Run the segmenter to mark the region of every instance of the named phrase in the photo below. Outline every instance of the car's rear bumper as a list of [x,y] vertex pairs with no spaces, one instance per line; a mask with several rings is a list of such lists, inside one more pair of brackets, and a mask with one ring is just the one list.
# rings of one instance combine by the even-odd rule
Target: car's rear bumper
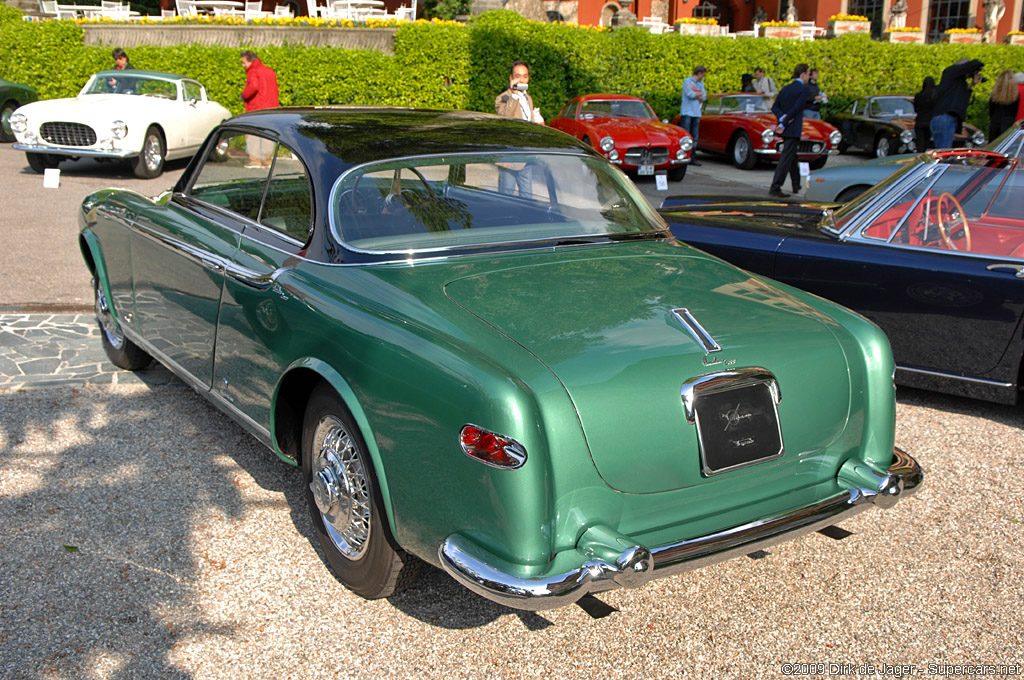
[[124,159],[139,156],[139,151],[121,150],[108,150],[74,147],[65,147],[45,145],[35,145],[16,143],[11,148],[31,153],[42,153],[54,155]]
[[[923,474],[917,461],[897,447],[894,452],[894,459],[886,474],[871,471],[862,463],[848,462],[840,471],[837,481],[845,490],[820,502],[718,532],[651,549],[602,526],[592,527],[582,535],[575,549],[555,555],[546,571],[527,577],[516,576],[498,565],[507,564],[461,534],[452,534],[439,547],[439,556],[443,568],[462,585],[487,598],[512,608],[537,611],[567,605],[590,593],[621,587],[637,587],[652,579],[694,569],[758,550],[798,536],[820,530],[873,505],[890,508],[901,495],[913,493],[922,482]],[[875,488],[864,484],[870,478]]]

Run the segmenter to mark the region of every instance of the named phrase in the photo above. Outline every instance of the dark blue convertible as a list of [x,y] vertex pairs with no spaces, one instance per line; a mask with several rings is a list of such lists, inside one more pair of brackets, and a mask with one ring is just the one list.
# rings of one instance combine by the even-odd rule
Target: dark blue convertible
[[667,199],[661,213],[679,239],[742,267],[828,298],[856,310],[879,325],[887,333],[898,365],[896,379],[901,384],[1003,403],[1016,403],[1021,393],[1024,347],[1024,173],[1018,169],[1019,159],[987,151],[964,150],[961,154],[923,155],[848,204],[838,208],[817,204],[756,203],[691,199]]

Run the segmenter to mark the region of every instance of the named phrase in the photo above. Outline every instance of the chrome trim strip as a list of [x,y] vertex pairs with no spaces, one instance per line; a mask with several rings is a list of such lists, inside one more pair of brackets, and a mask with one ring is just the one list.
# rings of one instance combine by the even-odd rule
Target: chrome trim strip
[[38,152],[59,155],[114,158],[122,159],[140,156],[140,151],[119,151],[121,152],[97,150],[85,148],[50,146],[28,145],[17,143],[12,145],[13,149],[29,152]]
[[974,378],[939,372],[900,366],[896,366],[896,370],[911,373],[956,381],[973,383],[988,386],[1002,388],[1013,388],[1016,384],[1012,382],[1001,382],[978,378]]
[[687,308],[677,308],[672,310],[672,313],[676,318],[691,335],[704,349],[706,354],[721,351],[722,347],[715,340],[706,329],[702,326]]
[[[651,580],[702,567],[755,551],[823,528],[862,511],[872,504],[882,508],[891,507],[902,496],[914,493],[923,481],[922,469],[911,456],[896,447],[893,453],[894,459],[886,474],[873,473],[878,484],[873,488],[854,486],[821,501],[767,518],[696,538],[688,539],[649,551],[627,537],[621,537],[601,527],[593,527],[585,532],[576,548],[558,555],[572,559],[578,566],[567,571],[552,570],[528,577],[516,576],[496,566],[504,562],[460,534],[449,535],[439,547],[438,556],[443,569],[463,586],[499,604],[517,609],[536,611],[564,606],[588,594],[618,587],[637,587]],[[604,545],[606,558],[596,557],[595,544]],[[589,544],[586,540],[593,533],[597,534]],[[618,554],[611,562],[608,556]]]

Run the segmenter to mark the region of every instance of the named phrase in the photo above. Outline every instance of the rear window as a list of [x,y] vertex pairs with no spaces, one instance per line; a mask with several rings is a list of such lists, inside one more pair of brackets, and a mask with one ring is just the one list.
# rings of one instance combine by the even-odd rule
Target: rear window
[[481,246],[515,242],[651,233],[665,229],[665,224],[624,175],[601,159],[567,154],[510,154],[423,157],[368,164],[347,172],[335,185],[331,199],[331,225],[337,237],[354,249],[375,252],[398,252]]

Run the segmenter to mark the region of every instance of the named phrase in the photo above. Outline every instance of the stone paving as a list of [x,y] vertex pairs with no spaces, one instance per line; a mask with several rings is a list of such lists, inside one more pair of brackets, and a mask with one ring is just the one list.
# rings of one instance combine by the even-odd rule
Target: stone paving
[[95,316],[91,313],[65,313],[61,314],[39,313],[0,313],[0,390],[18,390],[28,388],[84,384],[122,384],[131,383],[164,384],[173,380],[172,374],[156,362],[146,369],[134,373],[120,369],[110,362],[103,349]]

